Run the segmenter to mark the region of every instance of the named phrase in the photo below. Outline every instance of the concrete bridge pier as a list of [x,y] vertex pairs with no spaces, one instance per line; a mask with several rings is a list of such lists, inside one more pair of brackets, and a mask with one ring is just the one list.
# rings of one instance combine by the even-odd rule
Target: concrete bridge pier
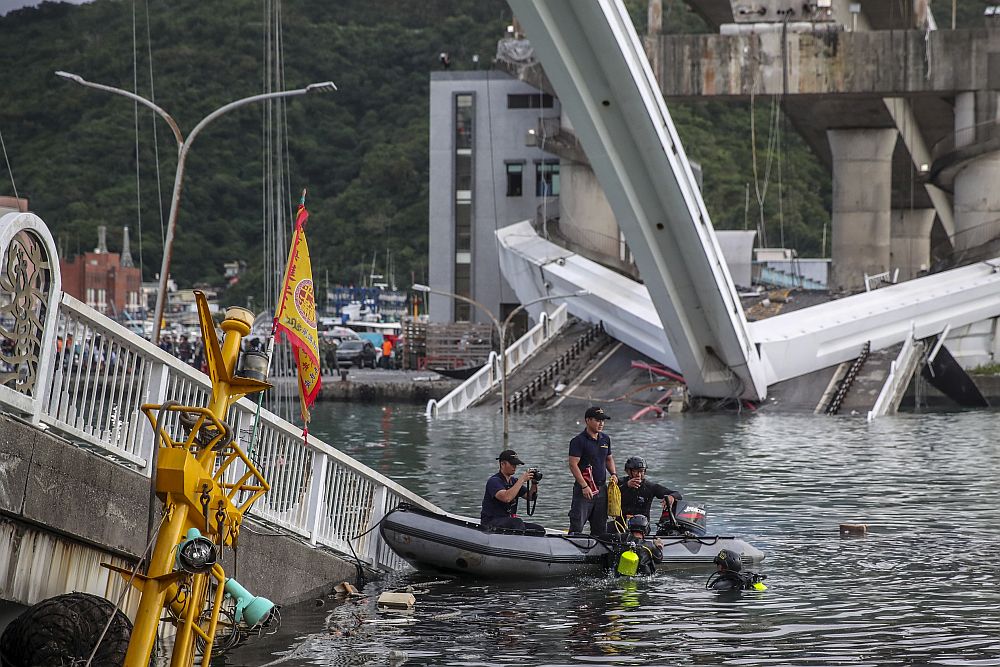
[[957,151],[973,151],[977,143],[984,149],[982,155],[973,157],[954,174],[954,199],[955,233],[953,244],[955,251],[965,250],[983,244],[996,237],[1000,231],[1000,194],[1000,152],[989,150],[990,144],[995,144],[998,107],[998,97],[995,91],[961,92],[955,96],[955,137],[954,146]]
[[929,209],[897,209],[891,211],[891,238],[890,249],[892,270],[899,269],[899,281],[911,280],[930,267],[930,235],[936,212],[930,207]]
[[832,262],[830,286],[833,291],[853,291],[863,287],[865,274],[876,274],[889,270],[891,257],[891,195],[892,157],[898,133],[895,128],[885,129],[838,129],[826,131],[831,149],[833,170],[832,237]]
[[954,184],[955,235],[952,239],[955,251],[965,250],[983,244],[1000,235],[1000,163],[1000,152],[993,152],[983,156],[973,159],[956,174]]

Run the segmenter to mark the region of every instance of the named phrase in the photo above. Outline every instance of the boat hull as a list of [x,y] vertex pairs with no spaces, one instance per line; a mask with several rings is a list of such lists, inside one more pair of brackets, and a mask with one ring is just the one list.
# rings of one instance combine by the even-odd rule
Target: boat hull
[[[402,506],[389,514],[380,523],[380,531],[386,544],[398,555],[419,570],[458,573],[476,577],[530,579],[603,573],[611,550],[607,544],[588,535],[551,533],[534,535],[509,532],[488,532],[481,530],[477,524]],[[660,538],[663,542],[664,562],[658,567],[711,566],[714,556],[724,548],[740,553],[747,564],[759,563],[765,554],[739,538],[712,536],[695,537],[669,536]]]

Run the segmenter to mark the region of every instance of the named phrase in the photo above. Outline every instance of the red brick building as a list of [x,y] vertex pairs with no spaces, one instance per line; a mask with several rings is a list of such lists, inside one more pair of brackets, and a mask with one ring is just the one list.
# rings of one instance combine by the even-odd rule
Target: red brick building
[[123,229],[122,254],[108,252],[106,241],[106,226],[99,226],[99,246],[92,252],[87,252],[68,261],[60,257],[60,266],[63,290],[106,315],[116,319],[123,318],[126,311],[132,316],[142,316],[144,308],[141,296],[141,277],[139,269],[134,266],[130,252],[128,226]]

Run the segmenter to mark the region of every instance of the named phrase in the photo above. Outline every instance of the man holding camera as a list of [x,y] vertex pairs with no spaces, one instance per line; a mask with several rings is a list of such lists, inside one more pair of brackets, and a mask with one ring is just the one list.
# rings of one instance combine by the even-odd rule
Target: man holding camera
[[517,514],[518,499],[524,495],[529,502],[537,497],[538,483],[542,476],[537,470],[530,469],[520,477],[514,477],[517,466],[523,464],[514,450],[504,450],[497,458],[500,470],[487,481],[481,512],[481,527],[486,528],[495,528],[521,530],[528,528],[545,530],[540,525],[525,523]]

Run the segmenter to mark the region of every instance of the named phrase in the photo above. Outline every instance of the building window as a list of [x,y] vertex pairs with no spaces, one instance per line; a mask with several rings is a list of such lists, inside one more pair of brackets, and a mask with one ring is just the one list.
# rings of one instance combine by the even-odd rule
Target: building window
[[[471,298],[471,249],[474,170],[474,154],[473,132],[475,117],[474,97],[470,94],[460,94],[455,96],[455,128],[454,185],[455,207],[454,234],[455,241],[454,278],[453,290],[454,294]],[[454,308],[454,321],[471,321],[471,309],[468,303],[455,299]]]
[[[456,257],[455,269],[454,290],[455,294],[471,298],[471,263],[458,261],[467,257]],[[472,321],[471,305],[464,301],[456,300],[454,302],[454,320],[457,322],[467,322]]]
[[536,196],[543,197],[554,196],[558,196],[560,191],[559,182],[559,162],[538,162],[536,165]]
[[506,163],[507,185],[507,197],[522,196],[523,163]]
[[456,149],[471,149],[473,145],[473,127],[474,115],[473,96],[469,94],[462,94],[455,97],[455,124],[456,132],[455,141]]
[[457,202],[455,209],[455,248],[456,252],[466,252],[471,251],[471,229],[472,223],[471,208],[471,204],[467,202]]
[[457,192],[471,192],[472,188],[472,157],[470,149],[460,149],[456,152],[455,161],[455,188]]
[[457,252],[471,250],[473,167],[472,128],[474,113],[473,96],[468,94],[456,95],[455,119],[456,137],[454,185],[455,195],[455,248]]
[[86,302],[89,307],[94,308],[96,307],[96,290],[93,288],[86,288]]
[[550,94],[537,93],[535,94],[514,94],[508,95],[508,109],[526,109],[549,108],[553,108],[553,98]]

